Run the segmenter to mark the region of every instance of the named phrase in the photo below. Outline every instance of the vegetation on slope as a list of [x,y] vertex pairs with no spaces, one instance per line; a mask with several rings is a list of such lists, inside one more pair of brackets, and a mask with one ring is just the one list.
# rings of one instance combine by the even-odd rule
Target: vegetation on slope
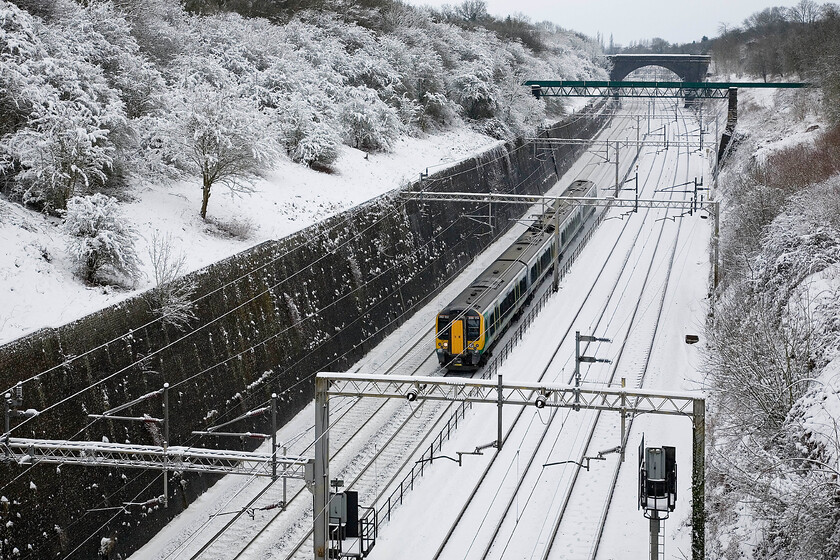
[[185,8],[173,0],[104,0],[78,3],[68,0],[1,2],[0,7],[0,74],[5,86],[0,94],[4,118],[0,126],[0,188],[7,197],[42,211],[61,214],[71,197],[101,192],[116,194],[136,180],[155,181],[185,175],[201,177],[205,195],[203,217],[211,188],[218,183],[242,190],[279,155],[318,169],[328,169],[342,144],[369,151],[387,151],[400,135],[419,135],[465,122],[498,139],[533,133],[547,118],[563,112],[560,104],[534,100],[520,82],[529,77],[583,78],[601,73],[598,45],[574,34],[511,20],[509,24],[484,17],[474,20],[447,16],[385,0],[352,3],[310,2],[284,3],[281,10],[272,2],[185,2]]
[[732,162],[720,178],[726,208],[721,230],[722,283],[709,324],[708,380],[711,393],[710,452],[708,468],[710,550],[712,558],[827,559],[840,556],[840,517],[837,512],[840,441],[836,425],[840,417],[840,281],[840,126],[822,133],[812,112],[801,109],[794,96],[810,96],[808,92],[783,92],[768,106],[742,100],[743,118],[761,126],[746,127],[754,133],[741,133]]

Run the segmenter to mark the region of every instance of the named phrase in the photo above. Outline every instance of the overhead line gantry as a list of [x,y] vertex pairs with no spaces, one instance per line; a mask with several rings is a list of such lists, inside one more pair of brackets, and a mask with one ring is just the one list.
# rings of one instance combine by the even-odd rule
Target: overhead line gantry
[[[317,560],[328,556],[329,523],[329,402],[331,397],[404,399],[418,403],[430,401],[485,403],[498,406],[498,421],[497,440],[493,446],[500,451],[503,443],[502,426],[502,408],[510,405],[573,409],[614,411],[624,415],[657,414],[686,417],[692,420],[693,451],[692,472],[692,560],[702,560],[705,556],[705,502],[705,399],[697,394],[607,387],[593,388],[554,383],[505,382],[500,374],[496,380],[385,375],[374,375],[321,372],[316,375],[315,428],[313,557]],[[627,434],[622,432],[620,447],[626,446]]]
[[730,89],[753,88],[780,88],[785,89],[810,87],[808,83],[797,82],[779,83],[747,82],[693,82],[669,81],[587,81],[529,80],[522,85],[531,87],[532,94],[537,98],[546,97],[614,97],[724,99],[728,97]]

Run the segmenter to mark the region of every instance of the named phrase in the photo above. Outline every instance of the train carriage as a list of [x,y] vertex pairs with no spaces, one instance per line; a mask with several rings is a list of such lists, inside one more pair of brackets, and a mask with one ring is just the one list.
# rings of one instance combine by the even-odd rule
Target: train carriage
[[[492,346],[531,298],[537,286],[551,270],[556,260],[554,209],[560,204],[560,253],[574,239],[594,211],[594,207],[569,204],[561,201],[555,203],[544,213],[495,261],[437,315],[436,332],[436,352],[441,366],[450,371],[475,371],[483,364]],[[564,191],[563,196],[597,197],[597,187],[591,181],[575,181]]]

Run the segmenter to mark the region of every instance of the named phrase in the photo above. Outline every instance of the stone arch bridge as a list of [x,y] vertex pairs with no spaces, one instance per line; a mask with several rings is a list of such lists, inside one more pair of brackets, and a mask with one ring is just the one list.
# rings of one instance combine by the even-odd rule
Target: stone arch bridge
[[674,72],[685,82],[691,82],[695,83],[704,81],[711,61],[711,55],[669,54],[619,54],[608,57],[613,64],[613,68],[610,74],[610,81],[621,81],[634,70],[648,66],[661,66]]

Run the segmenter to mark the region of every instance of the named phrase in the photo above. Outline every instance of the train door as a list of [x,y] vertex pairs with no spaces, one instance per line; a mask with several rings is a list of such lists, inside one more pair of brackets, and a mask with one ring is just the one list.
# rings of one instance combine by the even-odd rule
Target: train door
[[451,328],[451,354],[456,355],[462,354],[464,351],[464,319],[460,319],[453,321]]

